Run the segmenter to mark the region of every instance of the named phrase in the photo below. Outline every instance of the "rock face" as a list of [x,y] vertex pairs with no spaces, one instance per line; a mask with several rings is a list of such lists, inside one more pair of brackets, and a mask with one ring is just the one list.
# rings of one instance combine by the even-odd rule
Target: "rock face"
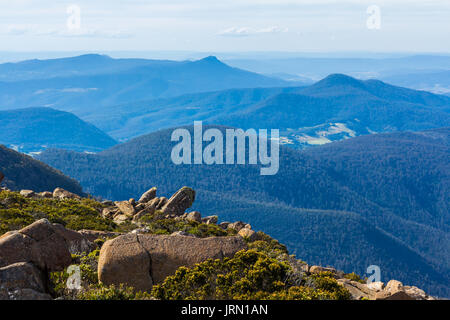
[[241,237],[223,237],[199,238],[178,235],[144,235],[128,234],[106,242],[101,249],[98,268],[99,281],[106,284],[116,284],[125,283],[133,287],[137,290],[151,290],[153,283],[160,283],[168,276],[174,274],[177,269],[182,266],[191,266],[211,258],[220,259],[233,256],[236,252],[246,248],[246,244]]
[[173,195],[161,209],[165,214],[171,214],[169,215],[179,216],[183,215],[186,210],[191,207],[195,199],[195,191],[188,187],[183,187]]
[[4,178],[4,174],[0,171],[0,184]]
[[65,239],[47,219],[42,219],[18,231],[8,232],[0,238],[0,267],[2,267],[19,262],[31,262],[42,270],[53,271],[59,271],[71,264],[71,255]]

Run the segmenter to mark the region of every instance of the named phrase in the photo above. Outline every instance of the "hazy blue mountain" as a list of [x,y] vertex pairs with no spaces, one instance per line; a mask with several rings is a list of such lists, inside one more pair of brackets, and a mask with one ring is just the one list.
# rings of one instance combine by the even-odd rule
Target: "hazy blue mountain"
[[303,57],[273,58],[261,57],[263,58],[225,59],[224,61],[233,66],[255,72],[267,74],[286,73],[318,80],[330,74],[337,73],[347,74],[361,79],[376,78],[385,80],[385,77],[403,74],[417,73],[426,70],[448,70],[450,67],[450,55],[406,55],[402,57],[374,57],[366,58],[344,57]]
[[[88,55],[83,57],[24,63],[24,71],[17,71],[18,77],[22,74],[27,74],[26,64],[31,64],[31,80],[11,81],[0,82],[0,98],[2,102],[0,109],[7,109],[34,106],[46,106],[73,112],[77,114],[83,110],[92,110],[101,106],[118,104],[141,100],[175,96],[187,93],[203,92],[233,88],[288,86],[289,82],[279,79],[269,77],[230,67],[213,57],[209,57],[196,61],[175,62],[171,61],[114,59],[102,56]],[[12,70],[8,72],[15,75],[16,71]],[[6,69],[12,67],[8,64]],[[48,73],[48,77],[42,77]],[[33,78],[35,74],[38,79]]]
[[39,155],[40,159],[79,180],[87,191],[106,198],[119,199],[135,197],[151,186],[158,186],[160,194],[169,195],[183,185],[191,186],[199,192],[194,209],[209,213],[218,213],[222,218],[231,220],[242,219],[284,241],[300,257],[311,263],[331,264],[347,270],[355,269],[362,273],[369,264],[381,264],[384,275],[424,287],[435,295],[450,296],[450,282],[447,275],[450,270],[450,241],[448,212],[450,195],[449,185],[450,171],[448,156],[450,149],[449,138],[450,128],[414,133],[398,133],[369,135],[302,151],[281,147],[280,170],[275,176],[260,176],[258,165],[174,165],[169,157],[174,143],[170,141],[171,130],[164,130],[141,137],[94,155],[55,150],[49,150]]
[[6,63],[0,64],[0,81],[17,81],[24,80],[45,79],[59,77],[66,77],[83,75],[108,74],[133,68],[146,65],[176,64],[177,62],[173,61],[138,59],[114,59],[106,55],[90,54],[86,54],[80,56],[63,58],[49,59],[42,60],[36,59],[12,63]]
[[171,98],[135,102],[114,106],[107,106],[91,110],[84,111],[79,115],[84,119],[95,124],[100,128],[118,139],[127,139],[158,130],[175,126],[191,124],[196,120],[202,120],[212,122],[220,122],[223,117],[238,112],[268,99],[281,93],[293,92],[299,88],[294,87],[273,88],[231,89],[227,90],[183,95]]
[[[440,70],[431,72],[431,71],[426,70],[421,72],[394,75],[383,78],[388,82],[405,87],[412,88],[419,90],[424,90],[436,93],[443,94],[450,94],[450,70]],[[447,67],[450,69],[450,66]]]
[[43,163],[23,154],[7,148],[0,144],[0,172],[4,173],[4,178],[0,186],[5,186],[13,190],[19,190],[24,189],[33,190],[37,192],[48,191],[52,192],[55,188],[60,187],[77,194],[83,195],[82,189],[78,182],[62,174],[61,172],[54,169]]
[[70,113],[56,110],[49,108],[26,108],[6,111],[0,111],[0,121],[2,130],[0,130],[0,143],[23,152],[38,152],[46,148],[59,148],[80,151],[84,151],[95,152],[106,149],[118,143],[109,136],[93,125],[82,120]]
[[245,128],[280,128],[284,143],[297,147],[320,144],[375,132],[388,132],[402,130],[421,130],[446,126],[450,126],[450,99],[445,96],[393,86],[377,80],[362,81],[345,75],[334,74],[308,87],[243,89],[185,95],[173,98],[129,103],[112,107],[106,107],[87,111],[80,116],[93,123],[117,139],[124,140],[161,129],[179,125],[189,125],[195,120],[202,120],[206,123],[226,125]]

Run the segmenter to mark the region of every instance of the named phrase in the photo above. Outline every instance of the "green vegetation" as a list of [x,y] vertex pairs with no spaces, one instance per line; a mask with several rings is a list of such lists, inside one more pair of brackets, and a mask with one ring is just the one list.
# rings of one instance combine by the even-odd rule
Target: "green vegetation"
[[221,228],[214,224],[206,224],[193,221],[178,220],[161,218],[162,216],[159,211],[152,215],[146,215],[142,217],[138,222],[142,224],[147,228],[150,233],[155,234],[171,234],[177,231],[182,231],[196,236],[202,238],[213,236],[226,236],[235,235],[237,231],[231,230],[225,230]]
[[359,275],[353,272],[351,273],[346,274],[345,273],[344,278],[348,278],[347,279],[361,283],[366,283]]
[[120,228],[113,222],[101,217],[98,211],[102,209],[102,204],[92,199],[86,198],[79,200],[38,199],[26,198],[16,192],[0,191],[0,235],[8,231],[20,229],[40,219],[45,218],[54,223],[59,223],[70,229],[74,230],[87,229],[103,231],[120,231]]
[[[61,297],[65,299],[90,300],[135,300],[152,299],[150,294],[143,292],[137,292],[131,287],[127,287],[123,285],[117,286],[106,286],[98,282],[98,278],[97,269],[100,250],[97,249],[89,253],[84,253],[81,255],[72,255],[73,265],[63,271],[50,273],[50,284],[52,292],[55,297]],[[67,285],[68,280],[74,273],[77,268],[81,277],[80,290],[69,289]]]
[[[448,189],[447,177],[450,129],[437,129],[420,133],[399,133],[370,135],[300,151],[280,147],[280,169],[276,175],[261,177],[257,166],[247,165],[210,166],[206,165],[178,166],[171,163],[170,154],[174,143],[170,141],[171,130],[156,132],[130,141],[98,154],[78,154],[62,151],[46,151],[38,157],[77,179],[93,193],[117,200],[133,197],[147,190],[149,185],[159,186],[158,193],[165,195],[173,194],[182,185],[188,185],[198,192],[192,210],[216,214],[226,221],[245,220],[257,229],[263,230],[288,246],[291,251],[311,263],[324,262],[346,272],[354,271],[364,276],[368,265],[375,264],[381,266],[385,277],[416,285],[436,296],[450,296],[448,288],[442,283],[449,283],[450,252],[435,245],[448,237],[446,226],[448,222]],[[141,174],[144,172],[157,172],[152,176]]]
[[269,257],[265,252],[260,252],[255,249],[239,251],[233,258],[226,258],[222,260],[208,260],[191,268],[182,267],[178,269],[175,275],[167,277],[161,285],[154,286],[152,293],[156,298],[165,300],[194,299],[237,299],[241,300],[256,299],[301,299],[305,300],[318,299],[350,299],[350,293],[341,286],[327,273],[306,277],[300,283],[293,285],[288,281],[292,267],[286,262]]
[[153,297],[149,294],[145,292],[135,292],[132,287],[126,287],[122,285],[117,287],[113,285],[109,286],[105,286],[100,284],[97,284],[88,290],[81,293],[77,296],[77,299],[82,300],[153,300]]
[[[83,194],[82,188],[77,181],[64,175],[59,171],[27,155],[15,151],[4,146],[0,144],[0,171],[4,174],[5,178],[1,183],[2,186],[6,186],[12,190],[30,189],[37,192],[48,191],[52,191],[56,188],[59,187],[79,195]],[[1,130],[2,134],[7,129],[2,126]]]

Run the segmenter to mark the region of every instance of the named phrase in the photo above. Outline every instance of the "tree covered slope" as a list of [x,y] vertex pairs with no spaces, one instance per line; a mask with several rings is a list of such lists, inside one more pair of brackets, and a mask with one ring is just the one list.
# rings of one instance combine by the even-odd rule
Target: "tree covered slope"
[[64,112],[49,108],[26,108],[4,111],[0,111],[0,122],[2,126],[0,133],[0,143],[24,152],[37,152],[47,148],[57,148],[81,151],[86,151],[95,152],[106,149],[118,143],[109,136],[93,125],[82,120],[70,113]]
[[[448,162],[448,128],[415,133],[396,133],[365,136],[304,151],[281,148],[279,173],[273,176],[261,176],[258,165],[174,165],[169,157],[174,143],[170,141],[171,130],[164,130],[132,140],[95,155],[53,150],[45,152],[38,158],[79,180],[88,192],[108,198],[123,199],[144,191],[150,186],[159,185],[163,193],[171,193],[180,185],[191,185],[198,190],[196,209],[218,212],[223,218],[240,216],[287,243],[292,251],[306,251],[317,261],[342,266],[361,266],[361,261],[369,261],[376,251],[382,257],[390,247],[397,247],[385,271],[392,276],[423,284],[423,277],[436,279],[438,275],[447,274],[450,267],[448,217],[447,213],[449,195],[448,184],[449,171]],[[338,239],[342,251],[337,255],[334,248],[321,239],[328,239],[330,231],[347,237]],[[304,245],[297,242],[299,238],[305,241],[318,241],[319,250],[307,250]],[[305,214],[303,209],[329,211],[321,220],[311,213]],[[356,232],[355,225],[367,225],[367,232]],[[433,288],[441,295],[448,295],[447,288]],[[371,250],[354,247],[359,242],[369,245]],[[340,255],[348,256],[348,260],[337,260]],[[407,272],[396,263],[410,267]],[[350,216],[342,215],[341,212],[352,212]]]

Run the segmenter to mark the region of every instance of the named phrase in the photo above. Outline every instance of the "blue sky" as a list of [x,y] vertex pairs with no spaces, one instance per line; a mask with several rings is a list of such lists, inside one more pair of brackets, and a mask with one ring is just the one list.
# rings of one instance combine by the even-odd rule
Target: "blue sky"
[[[343,51],[388,52],[450,52],[450,0],[400,0],[368,1],[344,0],[340,1],[324,0],[193,0],[189,1],[175,0],[89,0],[68,1],[40,0],[0,0],[0,51],[104,51],[125,50],[136,51],[169,50],[239,52],[246,51],[338,52]],[[375,28],[373,5],[379,12],[379,28]]]

